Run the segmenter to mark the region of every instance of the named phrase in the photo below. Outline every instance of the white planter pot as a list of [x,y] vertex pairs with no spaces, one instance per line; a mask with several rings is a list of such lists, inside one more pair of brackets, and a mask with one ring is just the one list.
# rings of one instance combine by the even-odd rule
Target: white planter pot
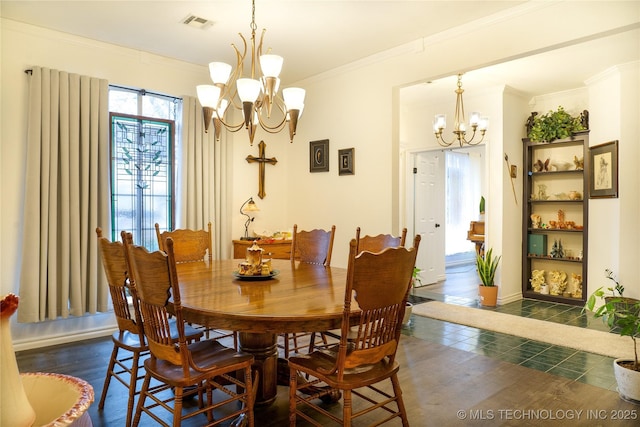
[[628,359],[617,359],[613,361],[614,372],[620,397],[628,401],[633,401],[633,403],[640,404],[640,371],[636,371],[625,368],[619,365],[618,362],[628,361]]
[[406,304],[404,317],[403,318],[402,324],[404,325],[408,325],[410,321],[410,317],[412,312],[412,303],[408,302]]

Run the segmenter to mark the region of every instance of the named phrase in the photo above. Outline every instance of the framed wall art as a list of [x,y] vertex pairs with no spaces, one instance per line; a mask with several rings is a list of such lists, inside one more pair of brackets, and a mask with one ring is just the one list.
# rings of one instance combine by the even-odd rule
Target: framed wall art
[[614,140],[606,143],[591,147],[589,151],[590,155],[589,194],[590,198],[618,198],[618,141]]
[[338,171],[339,175],[355,175],[354,166],[354,148],[349,148],[347,149],[340,149],[338,152]]
[[324,140],[312,141],[310,143],[310,172],[329,172],[329,139]]

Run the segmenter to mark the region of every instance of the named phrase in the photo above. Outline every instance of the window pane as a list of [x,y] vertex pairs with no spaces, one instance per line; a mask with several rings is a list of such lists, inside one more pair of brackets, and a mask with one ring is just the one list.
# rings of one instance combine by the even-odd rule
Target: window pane
[[134,115],[138,114],[138,93],[130,90],[119,90],[114,88],[110,88],[109,95],[109,110],[112,112],[116,112]]
[[162,121],[141,117],[122,116],[111,113],[112,165],[112,239],[117,240],[122,229],[132,232],[135,243],[154,251],[158,249],[154,226],[156,222],[165,227],[172,224],[173,186],[172,178],[174,123],[170,121]]

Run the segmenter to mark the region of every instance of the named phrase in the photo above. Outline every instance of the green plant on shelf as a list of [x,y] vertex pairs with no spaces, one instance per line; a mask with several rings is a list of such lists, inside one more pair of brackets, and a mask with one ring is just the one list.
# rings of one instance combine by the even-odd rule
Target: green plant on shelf
[[585,130],[584,121],[583,116],[574,117],[567,113],[561,105],[556,111],[550,111],[546,114],[540,115],[532,114],[532,124],[528,131],[528,136],[531,141],[542,141],[551,142],[557,139],[562,139],[570,137],[574,132]]

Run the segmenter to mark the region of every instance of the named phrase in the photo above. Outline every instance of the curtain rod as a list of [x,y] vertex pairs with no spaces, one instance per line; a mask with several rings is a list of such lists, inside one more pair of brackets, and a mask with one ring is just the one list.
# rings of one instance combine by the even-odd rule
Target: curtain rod
[[121,89],[134,92],[138,92],[141,95],[150,95],[163,97],[173,99],[175,103],[176,102],[178,101],[182,101],[182,98],[174,96],[156,92],[149,91],[144,89],[138,89],[129,87],[121,86],[110,84],[109,86],[114,88]]
[[[175,100],[173,102],[182,101],[182,98],[174,96],[156,92],[148,91],[144,89],[138,89],[110,84],[109,86],[119,89],[122,89],[130,91],[137,92],[142,95],[147,95],[147,94],[155,96],[159,96],[169,98]],[[25,74],[32,75],[33,71],[32,69],[24,69]]]

